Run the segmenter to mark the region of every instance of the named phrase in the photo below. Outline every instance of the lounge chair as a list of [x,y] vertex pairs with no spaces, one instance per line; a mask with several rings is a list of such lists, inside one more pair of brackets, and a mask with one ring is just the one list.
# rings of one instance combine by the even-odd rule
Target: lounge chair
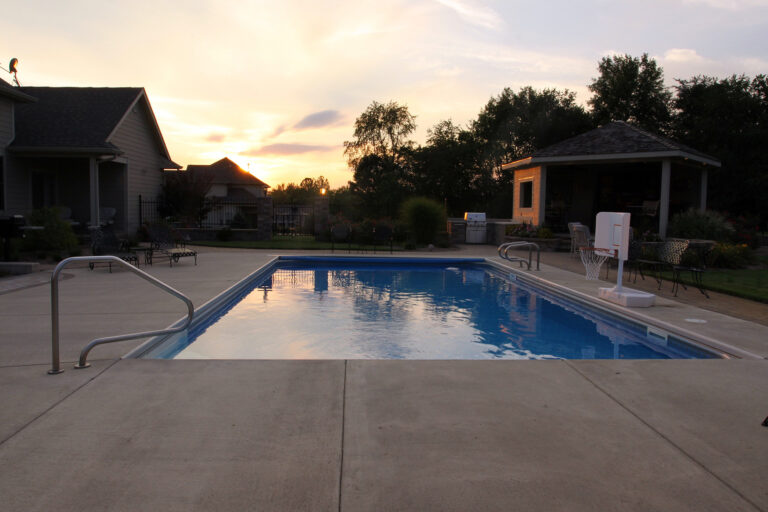
[[195,266],[197,263],[197,253],[194,249],[186,248],[184,241],[179,237],[175,236],[170,228],[164,225],[158,224],[146,227],[150,238],[152,254],[149,261],[151,261],[156,253],[169,257],[169,264],[172,268],[174,262],[178,263],[182,257],[194,257]]
[[[92,230],[91,237],[91,250],[93,255],[108,255],[118,257],[125,261],[134,265],[139,269],[139,259],[137,253],[131,250],[127,241],[118,239],[113,230],[108,227],[101,228]],[[92,271],[95,264],[90,262],[89,267]],[[111,274],[111,262],[107,263]]]

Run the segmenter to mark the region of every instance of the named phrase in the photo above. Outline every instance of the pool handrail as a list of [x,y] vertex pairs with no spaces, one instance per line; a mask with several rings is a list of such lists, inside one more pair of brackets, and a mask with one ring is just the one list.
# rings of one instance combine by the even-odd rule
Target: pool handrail
[[[526,241],[516,241],[512,242],[508,242],[500,245],[497,250],[500,257],[511,262],[519,262],[521,267],[526,262],[529,272],[531,268],[532,254],[532,249],[535,248],[537,252],[536,267],[536,271],[540,270],[540,248],[537,243]],[[528,247],[528,260],[515,256],[511,256],[507,253],[511,248]]]
[[148,282],[183,301],[187,305],[188,313],[186,321],[182,325],[172,328],[161,330],[141,332],[94,339],[82,349],[76,369],[81,369],[91,366],[86,361],[89,352],[96,346],[102,344],[132,339],[171,334],[185,330],[191,323],[194,313],[194,306],[190,299],[185,295],[151,275],[137,268],[118,257],[105,255],[106,256],[84,256],[65,258],[55,268],[51,277],[51,307],[52,329],[52,368],[47,373],[52,375],[62,373],[59,350],[59,321],[58,278],[63,269],[71,263],[80,262],[90,263],[101,262],[115,263],[123,266]]

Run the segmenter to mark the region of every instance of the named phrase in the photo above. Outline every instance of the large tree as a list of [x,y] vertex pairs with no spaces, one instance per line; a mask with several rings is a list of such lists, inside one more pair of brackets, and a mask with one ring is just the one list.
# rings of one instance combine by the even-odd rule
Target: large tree
[[677,93],[674,104],[676,111],[673,126],[673,136],[680,141],[721,160],[723,168],[710,170],[708,205],[714,209],[725,210],[733,214],[748,215],[759,215],[764,226],[768,220],[768,154],[765,150],[765,145],[768,140],[768,77],[760,75],[753,78],[735,75],[724,79],[702,76],[697,76],[687,80],[678,80]]
[[384,104],[374,101],[356,120],[353,140],[344,142],[348,165],[354,169],[354,176],[349,188],[355,193],[361,196],[364,212],[368,217],[395,216],[400,202],[405,194],[409,192],[411,183],[410,176],[414,142],[407,137],[416,129],[415,119],[406,106],[393,101]]
[[587,87],[594,95],[588,102],[592,109],[592,113],[597,123],[602,124],[613,121],[630,121],[652,132],[667,132],[671,117],[670,111],[671,93],[664,85],[663,70],[645,53],[639,58],[624,54],[603,58],[598,65],[599,76]]
[[499,96],[491,98],[473,124],[473,132],[485,146],[486,157],[491,160],[493,166],[499,170],[501,165],[528,155],[537,150],[588,130],[593,127],[590,117],[575,101],[575,93],[567,90],[547,89],[539,91],[529,87],[523,87],[517,93],[506,87]]

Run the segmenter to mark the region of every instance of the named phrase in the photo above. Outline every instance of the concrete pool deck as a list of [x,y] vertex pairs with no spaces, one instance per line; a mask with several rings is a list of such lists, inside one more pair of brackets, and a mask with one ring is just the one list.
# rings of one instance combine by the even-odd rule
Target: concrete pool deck
[[[768,411],[768,327],[665,299],[646,314],[753,353],[763,359],[650,361],[156,361],[119,359],[141,340],[96,347],[89,358],[94,367],[76,371],[70,367],[82,347],[94,337],[167,326],[185,313],[184,305],[127,272],[72,268],[61,283],[61,350],[65,373],[50,377],[50,287],[34,286],[0,294],[0,489],[4,510],[342,510],[759,510],[768,511],[768,428],[760,426]],[[189,296],[198,307],[270,259],[275,252],[202,249],[198,267],[186,261],[172,268],[156,262],[148,271]],[[589,295],[604,285],[555,267],[545,266],[535,275]],[[492,247],[463,247],[442,255],[494,257]],[[685,317],[706,320],[706,324],[684,322]]]

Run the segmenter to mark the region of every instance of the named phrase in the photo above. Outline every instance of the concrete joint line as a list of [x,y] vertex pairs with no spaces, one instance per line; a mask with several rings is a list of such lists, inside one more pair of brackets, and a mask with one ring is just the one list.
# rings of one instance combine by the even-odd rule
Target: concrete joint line
[[766,512],[747,497],[693,456],[687,452],[680,446],[649,423],[628,407],[606,390],[601,387],[587,376],[576,368],[569,360],[563,360],[571,369],[627,412],[665,441],[671,445],[687,458],[741,498],[759,512]]
[[344,447],[345,420],[346,404],[347,369],[348,360],[344,360],[344,371],[342,395],[342,414],[341,423],[340,456],[339,479],[338,502],[338,508],[339,512],[342,512],[342,499],[343,477]]
[[[50,406],[25,424],[20,427],[14,432],[4,439],[0,440],[0,447],[17,435],[65,401],[74,394],[92,382],[113,366],[115,364],[121,360],[117,359],[100,371],[94,376],[87,380]],[[58,378],[58,376],[47,375],[43,378]]]

